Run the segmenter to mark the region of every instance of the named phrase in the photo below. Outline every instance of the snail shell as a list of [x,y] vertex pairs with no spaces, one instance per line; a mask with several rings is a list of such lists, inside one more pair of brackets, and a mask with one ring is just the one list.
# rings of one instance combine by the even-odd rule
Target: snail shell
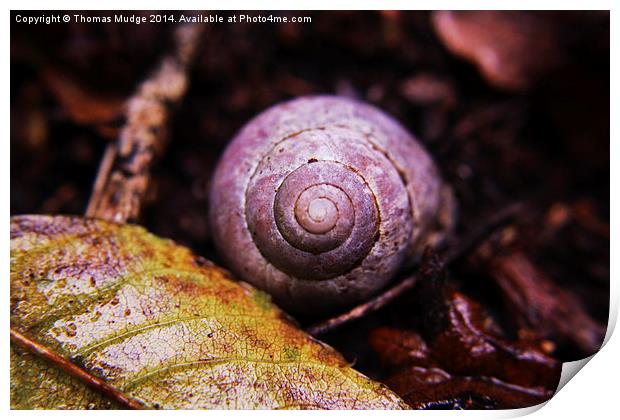
[[294,312],[310,313],[323,311],[366,299],[389,281],[405,261],[411,262],[428,243],[436,242],[446,228],[446,190],[431,157],[412,136],[392,118],[373,106],[344,98],[327,96],[304,97],[271,107],[246,124],[227,147],[215,171],[210,194],[210,218],[215,244],[230,269],[245,280],[270,293],[279,304]]

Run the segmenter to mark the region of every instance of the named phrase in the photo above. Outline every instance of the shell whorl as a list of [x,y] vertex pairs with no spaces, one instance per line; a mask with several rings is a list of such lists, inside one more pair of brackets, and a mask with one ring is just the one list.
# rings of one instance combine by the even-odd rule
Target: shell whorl
[[429,223],[436,218],[439,202],[441,181],[430,158],[417,142],[395,121],[374,107],[343,98],[320,96],[302,98],[272,107],[248,123],[229,145],[216,169],[210,195],[210,217],[216,245],[231,269],[242,278],[269,292],[282,306],[301,312],[313,312],[364,299],[387,283],[403,262],[424,240]]
[[[266,177],[265,183],[251,181],[247,194],[246,207],[247,222],[255,243],[267,260],[279,269],[300,279],[321,280],[344,274],[357,265],[367,255],[376,239],[379,227],[379,212],[375,196],[362,177],[351,168],[336,161],[327,160],[315,161],[311,160],[292,171],[278,184],[279,178]],[[267,188],[275,191],[275,197],[265,193]],[[273,209],[269,211],[270,203]]]

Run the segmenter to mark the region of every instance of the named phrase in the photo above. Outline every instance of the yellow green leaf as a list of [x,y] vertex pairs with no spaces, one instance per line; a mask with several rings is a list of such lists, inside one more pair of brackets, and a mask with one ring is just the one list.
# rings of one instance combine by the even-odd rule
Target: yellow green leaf
[[[407,408],[401,399],[381,384],[372,381],[350,367],[339,353],[300,330],[270,301],[268,296],[246,284],[233,281],[226,271],[194,255],[187,249],[155,236],[138,226],[115,224],[98,220],[57,216],[20,216],[11,218],[11,327],[148,408],[269,408],[382,409]],[[12,343],[11,350],[11,407],[16,408],[123,408],[115,399],[106,397],[50,362]]]

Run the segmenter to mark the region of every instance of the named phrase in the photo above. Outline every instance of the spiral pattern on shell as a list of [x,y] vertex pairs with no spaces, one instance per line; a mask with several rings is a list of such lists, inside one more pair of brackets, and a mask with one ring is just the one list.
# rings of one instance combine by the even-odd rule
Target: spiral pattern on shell
[[386,284],[406,259],[418,253],[436,224],[437,214],[441,204],[441,180],[430,157],[405,129],[381,111],[369,105],[339,97],[317,96],[301,98],[272,107],[248,123],[228,146],[215,172],[210,197],[210,217],[215,242],[222,257],[237,275],[272,294],[278,303],[296,312],[315,312],[362,300]]

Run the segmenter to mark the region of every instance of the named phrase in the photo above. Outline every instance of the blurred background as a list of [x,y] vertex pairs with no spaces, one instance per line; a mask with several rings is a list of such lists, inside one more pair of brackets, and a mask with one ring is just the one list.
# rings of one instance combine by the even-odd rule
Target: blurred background
[[[207,24],[198,58],[192,70],[190,89],[174,118],[167,150],[157,165],[142,223],[152,232],[173,239],[218,262],[206,223],[207,192],[213,167],[225,145],[248,119],[277,102],[305,94],[330,93],[369,101],[396,117],[428,148],[457,195],[460,209],[459,233],[516,201],[528,204],[515,221],[496,232],[464,259],[449,267],[443,293],[449,303],[465,298],[484,332],[507,343],[493,361],[468,359],[449,366],[449,341],[423,328],[415,291],[389,307],[323,339],[338,349],[365,374],[384,381],[411,401],[422,401],[415,387],[431,380],[418,370],[440,368],[451,375],[449,390],[439,389],[425,403],[451,408],[521,406],[532,400],[513,398],[473,378],[491,377],[532,389],[550,389],[555,378],[541,384],[514,372],[527,369],[544,377],[555,361],[580,359],[596,351],[603,337],[608,315],[609,291],[610,103],[609,12],[272,12],[277,16],[310,16],[310,23],[271,24],[267,23]],[[174,24],[75,24],[28,25],[16,22],[11,12],[11,213],[84,214],[105,145],[115,139],[123,122],[124,102],[171,46]],[[528,350],[549,358],[539,364],[521,365]],[[499,369],[510,353],[512,373]],[[112,12],[82,12],[89,16],[111,16]],[[225,18],[233,12],[217,12]]]

